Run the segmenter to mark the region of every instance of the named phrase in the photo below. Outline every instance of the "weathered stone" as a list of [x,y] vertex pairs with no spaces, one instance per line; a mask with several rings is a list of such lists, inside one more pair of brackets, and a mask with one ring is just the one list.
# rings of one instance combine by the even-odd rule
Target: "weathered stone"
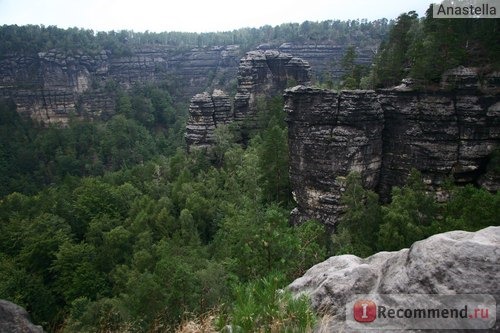
[[[318,332],[350,332],[346,327],[346,303],[349,298],[357,294],[443,294],[447,295],[464,294],[488,294],[493,296],[499,305],[500,299],[500,268],[500,227],[489,227],[477,232],[454,231],[436,235],[413,244],[410,248],[394,252],[381,252],[364,259],[351,255],[334,256],[312,267],[301,277],[287,287],[296,295],[306,295],[310,300],[313,309],[324,318],[317,329]],[[498,332],[500,328],[500,307],[497,306],[495,327],[489,332]]]
[[[14,101],[19,112],[41,123],[67,123],[70,114],[80,117],[100,118],[112,115],[115,110],[115,98],[107,87],[117,84],[127,90],[137,84],[152,84],[166,82],[175,82],[176,91],[173,97],[187,102],[191,96],[204,91],[211,91],[216,88],[228,90],[234,83],[239,68],[242,51],[238,45],[231,45],[193,48],[188,50],[180,50],[174,46],[156,45],[144,45],[124,54],[115,54],[109,51],[103,51],[97,54],[87,54],[83,51],[70,53],[60,50],[53,50],[36,54],[14,54],[0,57],[0,98],[9,98]],[[269,93],[280,92],[296,78],[298,84],[303,84],[310,79],[309,70],[293,73],[297,68],[305,68],[304,61],[308,61],[312,64],[315,78],[323,78],[322,73],[328,72],[334,80],[339,79],[342,73],[332,62],[338,63],[345,52],[346,46],[330,44],[295,44],[285,43],[272,52],[272,44],[262,48],[268,50],[261,55],[254,54],[255,60],[248,59],[250,78],[250,87],[243,84],[235,99],[235,109],[241,110],[236,115],[236,119],[244,119],[254,106],[254,94],[262,92],[267,88],[277,89]],[[359,63],[370,64],[373,56],[371,50],[374,46],[359,49]],[[253,81],[253,74],[260,74],[257,81]],[[304,60],[292,57],[287,54],[291,54]]]
[[210,147],[215,143],[214,138],[214,131],[216,126],[229,123],[233,120],[231,112],[231,106],[229,97],[223,92],[216,89],[212,95],[206,92],[194,96],[191,100],[189,108],[189,115],[186,127],[186,132],[185,136],[188,148],[197,147],[197,148]]
[[15,304],[5,300],[0,300],[0,333],[43,333],[43,330],[41,326],[34,325],[30,320],[29,315],[26,310],[19,306]]
[[343,185],[336,176],[344,176],[354,169],[362,174],[366,186],[372,188],[378,184],[379,175],[382,159],[382,143],[383,113],[374,91],[343,91],[339,93],[332,91],[298,86],[286,91],[285,96],[289,138],[290,164],[290,179],[295,199],[300,210],[294,210],[292,217],[293,223],[300,223],[303,218],[315,218],[327,223],[334,223],[333,217],[338,216],[342,210],[340,199]]
[[17,54],[0,58],[0,97],[12,99],[16,105],[18,112],[32,118],[41,123],[67,123],[70,114],[83,118],[105,119],[115,112],[115,96],[110,86],[118,85],[125,89],[129,89],[137,84],[152,84],[175,80],[179,98],[184,99],[209,87],[217,85],[223,87],[230,84],[230,79],[236,76],[240,54],[239,46],[229,45],[221,47],[196,48],[181,52],[170,46],[145,46],[135,49],[128,55],[117,55],[107,51],[96,54],[84,54],[83,52],[72,54],[56,50],[27,56]]
[[[327,79],[329,78],[337,83],[345,73],[341,66],[341,61],[344,56],[347,49],[347,45],[335,43],[330,44],[324,43],[316,43],[312,44],[304,43],[283,43],[277,48],[281,52],[288,53],[305,60],[311,65],[311,77],[316,80]],[[356,63],[361,65],[370,66],[376,50],[378,47],[377,42],[373,45],[365,45],[356,47],[356,55],[357,53]]]
[[274,96],[283,92],[290,83],[307,85],[310,84],[310,67],[308,63],[302,59],[296,58],[289,54],[280,52],[275,50],[269,50],[263,51],[259,50],[249,52],[241,59],[238,74],[238,82],[237,93],[234,99],[234,110],[235,120],[239,121],[246,120],[248,125],[252,127],[252,118],[256,117],[258,96]]
[[189,116],[186,128],[186,141],[189,149],[194,146],[201,147],[208,147],[214,144],[213,131],[221,124],[228,124],[234,121],[238,122],[243,131],[247,131],[257,128],[257,102],[259,97],[264,96],[268,97],[281,94],[290,82],[305,84],[310,84],[309,69],[308,63],[303,60],[275,50],[259,51],[249,52],[241,59],[238,74],[238,81],[237,92],[234,98],[234,106],[231,110],[230,98],[220,90],[215,90],[211,97],[207,92],[193,97],[189,110]]
[[388,200],[393,186],[400,186],[404,184],[412,168],[418,169],[431,190],[439,191],[443,183],[449,176],[453,176],[456,182],[462,184],[469,183],[484,184],[491,189],[499,187],[491,182],[496,179],[493,174],[481,179],[490,155],[500,144],[500,94],[493,94],[494,88],[490,85],[486,94],[481,87],[472,91],[468,80],[467,87],[462,89],[420,92],[409,89],[386,89],[378,91],[343,91],[339,93],[329,90],[300,87],[289,89],[285,92],[285,107],[289,129],[290,179],[298,206],[292,213],[292,222],[297,223],[313,218],[331,225],[335,224],[343,210],[340,200],[343,185],[341,179],[352,171],[360,171],[365,187],[378,192],[383,200]]

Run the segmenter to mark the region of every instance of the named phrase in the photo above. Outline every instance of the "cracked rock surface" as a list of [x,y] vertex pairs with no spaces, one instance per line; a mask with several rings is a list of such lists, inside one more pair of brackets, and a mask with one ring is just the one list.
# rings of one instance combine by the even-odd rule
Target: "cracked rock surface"
[[308,219],[315,219],[334,226],[343,210],[340,199],[344,184],[340,180],[352,171],[360,172],[365,187],[377,191],[383,200],[388,200],[392,186],[400,186],[404,184],[411,169],[416,168],[421,172],[430,191],[438,192],[446,179],[451,176],[459,184],[471,183],[481,185],[490,190],[496,190],[500,187],[499,177],[488,172],[486,166],[493,151],[500,146],[500,94],[499,73],[494,73],[485,79],[485,87],[472,83],[469,70],[453,74],[455,90],[442,89],[435,91],[425,92],[399,87],[375,91],[369,90],[334,91],[302,86],[298,86],[285,91],[285,109],[287,116],[290,159],[290,180],[298,206],[292,213],[292,222],[300,223]]
[[[438,234],[414,243],[410,248],[394,252],[380,252],[364,259],[353,255],[334,256],[310,268],[304,275],[290,284],[288,288],[294,295],[305,295],[310,299],[312,308],[323,317],[317,329],[318,332],[351,332],[346,325],[346,303],[351,296],[358,294],[440,294],[444,295],[467,294],[485,294],[493,296],[498,305],[500,298],[500,227],[489,227],[476,232],[455,231]],[[481,330],[481,332],[498,332],[500,328],[500,307],[497,306],[496,314],[497,322],[491,330]]]

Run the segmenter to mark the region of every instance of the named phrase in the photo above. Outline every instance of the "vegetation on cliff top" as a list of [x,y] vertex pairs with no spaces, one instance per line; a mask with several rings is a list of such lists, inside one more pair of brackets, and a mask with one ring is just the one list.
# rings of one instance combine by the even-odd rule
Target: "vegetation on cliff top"
[[203,33],[167,32],[157,33],[147,32],[141,33],[124,30],[120,31],[100,32],[75,28],[63,29],[52,26],[46,26],[30,25],[26,26],[6,25],[0,26],[0,56],[15,53],[29,54],[56,49],[72,52],[98,53],[104,50],[108,50],[117,55],[125,55],[130,53],[133,48],[138,46],[159,45],[170,46],[174,50],[181,50],[185,48],[228,45],[238,44],[244,50],[250,50],[263,43],[272,43],[279,44],[285,42],[307,43],[330,42],[341,45],[361,45],[375,48],[388,31],[391,23],[386,18],[370,22],[365,20],[351,20],[347,21],[333,20],[318,22],[306,21],[302,23],[286,23],[273,27],[268,25],[258,28],[244,28],[225,32]]
[[[73,119],[67,128],[42,129],[19,116],[11,103],[1,103],[0,112],[0,296],[26,307],[35,321],[50,332],[161,332],[174,330],[180,323],[203,322],[211,329],[220,329],[227,324],[244,331],[289,330],[306,331],[314,325],[314,317],[304,300],[293,300],[288,293],[279,290],[314,264],[335,253],[352,253],[365,256],[377,251],[398,249],[434,233],[454,229],[475,230],[498,223],[500,196],[469,186],[464,188],[448,187],[450,201],[439,204],[427,193],[418,174],[413,174],[408,185],[394,189],[392,203],[381,205],[376,194],[362,188],[359,176],[352,174],[347,179],[343,201],[348,209],[332,240],[320,224],[310,221],[298,227],[288,225],[288,214],[293,204],[288,181],[286,128],[283,121],[282,103],[279,99],[260,103],[264,128],[253,135],[246,149],[237,144],[231,128],[220,127],[216,132],[217,144],[210,156],[201,151],[186,153],[183,148],[184,114],[161,87],[137,87],[129,92],[117,91],[117,114],[107,122],[89,122]],[[94,52],[106,49],[125,54],[134,43],[202,46],[229,43],[252,45],[263,40],[289,40],[290,36],[299,41],[337,40],[343,43],[366,42],[357,34],[365,28],[373,37],[387,29],[387,20],[374,23],[329,21],[318,23],[289,24],[217,34],[135,34],[130,32],[108,33],[29,26],[0,28],[1,54],[58,48],[78,51],[83,47]],[[459,51],[464,39],[438,48],[432,56],[444,62],[435,68],[428,55],[414,52],[442,43],[440,33],[463,28],[445,20],[434,27],[427,19],[419,20],[411,13],[400,16],[372,71],[373,85],[380,86],[397,82],[410,71],[421,71],[422,80],[432,82],[438,73],[457,63],[472,64]],[[473,48],[481,64],[498,58],[490,58],[498,46],[483,46],[492,35],[478,36],[486,26],[470,27],[479,41]],[[344,60],[350,84],[362,84],[351,48]],[[493,157],[489,169],[498,169],[498,158]]]
[[399,16],[388,35],[388,39],[381,44],[379,53],[375,60],[373,69],[369,78],[364,81],[366,85],[374,87],[386,87],[398,85],[404,77],[410,77],[420,85],[429,85],[439,83],[444,72],[460,65],[467,67],[480,67],[485,72],[500,68],[500,45],[497,40],[500,33],[500,20],[496,19],[432,19],[432,7],[428,8],[425,18],[419,18],[415,12],[410,12]]

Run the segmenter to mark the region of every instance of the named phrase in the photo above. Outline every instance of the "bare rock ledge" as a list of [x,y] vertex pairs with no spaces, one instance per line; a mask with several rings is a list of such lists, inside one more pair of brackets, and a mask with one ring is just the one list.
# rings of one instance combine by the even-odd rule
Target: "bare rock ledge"
[[[313,310],[325,317],[316,330],[320,332],[348,332],[345,322],[346,316],[345,311],[346,301],[355,294],[488,294],[493,296],[499,305],[500,301],[500,227],[489,227],[476,232],[454,231],[435,235],[413,244],[410,248],[394,252],[381,252],[364,259],[351,255],[334,256],[310,268],[305,275],[292,282],[288,287],[294,295],[306,295],[310,299]],[[497,306],[496,314],[497,322],[490,332],[500,332],[500,307]]]

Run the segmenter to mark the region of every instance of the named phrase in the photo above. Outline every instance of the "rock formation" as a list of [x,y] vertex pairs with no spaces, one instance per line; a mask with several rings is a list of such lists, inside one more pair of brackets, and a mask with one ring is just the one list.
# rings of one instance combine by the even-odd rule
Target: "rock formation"
[[[349,332],[346,322],[346,302],[352,296],[358,294],[485,294],[492,295],[498,305],[500,301],[500,268],[500,227],[489,227],[477,232],[454,231],[436,235],[413,244],[410,248],[394,252],[381,252],[364,259],[351,255],[334,256],[310,268],[304,276],[294,281],[288,288],[296,295],[307,295],[311,302],[312,307],[320,316],[325,316],[317,330],[321,332]],[[491,332],[500,330],[500,307],[497,307],[496,314],[497,321]]]
[[285,94],[285,107],[289,129],[290,179],[298,207],[292,213],[292,221],[297,224],[312,217],[330,225],[334,225],[342,210],[340,198],[343,188],[342,178],[352,171],[360,171],[365,187],[377,191],[383,199],[388,199],[392,187],[403,185],[411,169],[415,168],[422,172],[425,181],[431,190],[438,190],[445,179],[452,175],[457,183],[475,183],[487,185],[489,189],[496,189],[499,185],[498,180],[485,174],[485,168],[491,153],[500,145],[500,99],[497,73],[486,78],[483,86],[478,86],[477,74],[473,80],[462,75],[454,76],[454,90],[441,89],[433,92],[420,92],[403,85],[395,88],[377,91],[343,91],[339,93],[327,90],[300,86],[287,90]]
[[[191,96],[206,90],[230,88],[236,77],[242,52],[238,45],[203,47],[181,50],[173,46],[146,45],[132,49],[128,54],[115,54],[109,51],[103,51],[97,54],[88,54],[84,51],[71,53],[61,50],[53,50],[36,54],[14,54],[0,57],[0,98],[10,98],[16,103],[18,112],[43,123],[67,123],[70,114],[85,118],[107,118],[113,114],[115,109],[115,98],[111,89],[116,84],[127,90],[136,84],[170,82],[175,82],[176,92],[172,95],[186,101]],[[292,66],[296,59],[291,59],[286,66],[280,58],[287,54],[292,54],[311,63],[315,77],[320,78],[324,72],[330,73],[333,79],[339,79],[342,73],[339,69],[331,66],[332,62],[339,63],[346,49],[345,45],[321,44],[298,44],[284,43],[278,48],[279,54],[274,51],[267,55],[260,72],[256,68],[252,75],[262,74],[261,78],[265,78],[267,69],[272,70],[273,77],[279,77]],[[360,48],[359,63],[370,64],[373,55],[371,50]],[[255,59],[248,55],[247,65],[257,64],[259,55],[255,55]],[[242,91],[242,103],[246,101],[246,91]],[[282,87],[286,82],[275,82]]]
[[0,58],[0,97],[11,98],[17,106],[18,112],[42,123],[66,123],[70,114],[85,118],[106,118],[114,113],[115,105],[113,86],[118,85],[127,90],[136,84],[151,84],[174,80],[181,96],[190,96],[203,90],[212,85],[222,85],[236,75],[240,51],[238,46],[229,45],[221,47],[196,48],[186,51],[179,51],[169,46],[153,46],[134,49],[129,55],[117,55],[107,51],[96,54],[86,54],[82,52],[71,54],[56,50],[30,55],[16,54]]
[[41,326],[37,326],[31,323],[29,316],[25,309],[15,304],[5,300],[0,300],[0,332],[11,333],[43,333],[43,330]]
[[[311,78],[318,80],[328,78],[329,75],[333,81],[339,81],[344,73],[340,65],[342,59],[347,49],[346,45],[340,44],[314,43],[316,44],[290,43],[283,43],[277,48],[281,52],[288,53],[305,60],[311,65]],[[378,45],[369,46],[365,45],[356,47],[357,58],[355,63],[363,65],[370,66]]]
[[186,128],[186,141],[189,147],[195,146],[200,148],[203,147],[208,147],[214,144],[214,131],[217,126],[222,124],[226,124],[234,120],[231,109],[231,105],[229,97],[222,90],[215,90],[212,95],[206,92],[194,96],[191,100],[189,108],[189,116]]
[[235,120],[242,121],[256,116],[257,108],[257,96],[273,96],[282,92],[286,89],[287,85],[304,84],[310,84],[310,65],[305,61],[288,54],[273,50],[266,51],[255,51],[249,52],[241,59],[238,71],[238,80],[237,93],[234,99],[234,110]]
[[237,92],[234,98],[234,106],[231,111],[229,99],[223,92],[216,90],[211,96],[207,92],[193,96],[189,109],[189,116],[186,128],[186,141],[189,147],[207,147],[213,145],[213,131],[220,124],[226,124],[235,121],[246,131],[256,128],[257,104],[259,96],[274,96],[282,93],[289,84],[310,84],[310,66],[306,61],[274,50],[261,51],[250,51],[241,59],[237,77],[238,81]]

